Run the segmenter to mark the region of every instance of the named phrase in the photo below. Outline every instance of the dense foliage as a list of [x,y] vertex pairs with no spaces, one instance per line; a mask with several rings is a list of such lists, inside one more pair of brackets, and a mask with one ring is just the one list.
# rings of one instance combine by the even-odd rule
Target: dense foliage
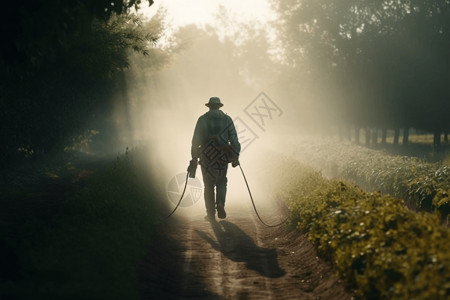
[[426,213],[415,213],[405,207],[402,200],[377,193],[367,193],[357,187],[341,181],[324,179],[319,172],[312,170],[292,161],[287,161],[282,176],[289,183],[284,186],[285,196],[290,203],[291,221],[295,226],[306,231],[309,239],[317,245],[320,255],[329,260],[337,270],[339,274],[347,280],[349,287],[355,289],[358,296],[363,299],[448,299],[450,295],[450,255],[448,251],[450,244],[450,231],[442,225],[436,216]]
[[95,130],[103,134],[105,128],[112,127],[110,116],[115,95],[126,87],[122,71],[128,66],[128,54],[133,50],[144,55],[153,55],[152,50],[162,31],[161,16],[157,15],[150,25],[145,25],[139,16],[130,12],[130,8],[138,5],[141,1],[56,1],[40,0],[27,3],[17,2],[5,11],[8,15],[2,19],[2,28],[13,28],[5,34],[0,59],[0,139],[2,143],[2,154],[0,158],[0,166],[11,164],[24,157],[32,157],[41,156],[51,151],[61,151],[64,147],[71,146],[71,141],[89,130]]
[[439,163],[430,163],[414,157],[391,155],[381,151],[370,149],[350,143],[345,143],[337,141],[314,139],[307,139],[296,144],[296,157],[308,157],[308,163],[320,169],[330,177],[338,177],[353,181],[361,187],[369,191],[380,191],[404,199],[408,206],[416,210],[438,211],[444,220],[450,215],[450,167],[447,162]]
[[45,63],[46,57],[54,55],[63,48],[71,47],[73,40],[76,36],[85,36],[90,32],[92,21],[97,20],[105,22],[115,15],[127,14],[132,9],[137,10],[143,2],[151,5],[154,1],[130,0],[91,0],[69,1],[59,0],[55,1],[47,0],[26,0],[24,1],[13,1],[4,6],[1,13],[0,24],[3,41],[0,53],[0,63],[4,66],[8,67],[17,63],[40,65]]

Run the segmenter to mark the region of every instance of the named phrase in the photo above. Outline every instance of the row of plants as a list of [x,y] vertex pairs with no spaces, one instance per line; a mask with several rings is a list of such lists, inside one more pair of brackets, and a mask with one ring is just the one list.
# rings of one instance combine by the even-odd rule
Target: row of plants
[[[140,299],[138,288],[138,263],[143,259],[151,243],[152,234],[160,222],[156,207],[154,188],[149,184],[150,180],[144,159],[145,151],[134,150],[119,156],[116,161],[106,167],[91,173],[82,168],[74,170],[76,174],[84,174],[82,179],[76,178],[78,186],[68,195],[58,195],[60,209],[56,210],[54,215],[33,213],[19,224],[15,224],[14,234],[10,234],[3,243],[11,249],[12,258],[16,261],[14,267],[15,274],[3,276],[0,281],[0,299]],[[77,164],[71,164],[70,168],[76,168]]]
[[366,192],[354,185],[342,181],[325,179],[320,172],[287,159],[282,165],[283,172],[278,178],[282,184],[283,197],[288,200],[291,213],[291,224],[306,232],[308,239],[316,245],[320,256],[331,262],[337,271],[339,276],[345,279],[349,288],[355,290],[356,296],[362,299],[450,299],[450,230],[442,224],[436,215],[424,212],[416,213],[407,208],[401,199],[375,192]]
[[391,194],[392,196],[404,199],[406,204],[412,209],[438,212],[442,218],[448,222],[450,210],[450,166],[449,162],[430,163],[415,157],[392,155],[382,151],[368,148],[350,143],[335,141],[313,139],[315,140],[305,140],[297,144],[295,155],[299,157],[306,156],[309,164],[321,169],[327,177],[340,178],[353,181],[359,186],[369,191],[378,191]]

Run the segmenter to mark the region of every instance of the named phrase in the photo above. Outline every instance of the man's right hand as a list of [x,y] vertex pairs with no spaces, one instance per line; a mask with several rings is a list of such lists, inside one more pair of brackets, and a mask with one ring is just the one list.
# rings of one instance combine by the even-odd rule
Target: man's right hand
[[189,175],[189,177],[194,178],[195,178],[196,171],[198,163],[198,162],[197,158],[194,157],[190,162],[189,167],[188,165],[187,171]]

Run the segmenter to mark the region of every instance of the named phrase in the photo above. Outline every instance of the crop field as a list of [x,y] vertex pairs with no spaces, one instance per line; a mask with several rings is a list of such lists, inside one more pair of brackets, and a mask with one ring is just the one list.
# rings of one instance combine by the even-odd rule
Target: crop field
[[417,157],[393,155],[384,151],[372,149],[352,143],[321,139],[306,139],[294,142],[294,150],[291,154],[295,157],[307,158],[307,163],[320,170],[327,178],[341,178],[352,182],[369,192],[378,191],[404,200],[407,206],[414,210],[438,213],[444,222],[449,222],[448,218],[450,211],[450,162],[447,160],[431,163]]
[[279,164],[282,171],[278,176],[283,196],[287,200],[291,213],[291,225],[303,231],[317,247],[319,254],[333,265],[341,277],[345,279],[349,288],[355,289],[355,294],[362,299],[447,299],[450,295],[450,256],[448,250],[450,246],[450,231],[437,216],[429,213],[416,213],[407,208],[401,199],[376,192],[367,192],[350,182],[324,178],[320,172],[308,166],[287,158]]

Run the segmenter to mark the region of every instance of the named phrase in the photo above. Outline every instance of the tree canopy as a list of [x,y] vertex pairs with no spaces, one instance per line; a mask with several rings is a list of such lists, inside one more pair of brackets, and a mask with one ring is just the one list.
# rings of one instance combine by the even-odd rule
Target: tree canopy
[[[411,127],[436,132],[448,131],[450,124],[447,115],[450,105],[448,85],[450,68],[448,57],[450,50],[450,2],[446,0],[433,1],[419,0],[380,1],[362,0],[274,0],[273,3],[281,21],[279,26],[280,38],[288,65],[300,74],[307,75],[309,88],[314,87],[317,102],[323,101],[332,110],[324,113],[332,120],[351,124],[358,127],[397,128],[407,128]],[[319,108],[325,107],[317,103]]]
[[139,8],[141,1],[59,1],[41,0],[37,1],[14,2],[3,12],[2,27],[4,39],[0,54],[0,113],[1,139],[3,146],[1,163],[8,163],[24,156],[39,156],[53,150],[62,150],[75,138],[89,128],[88,123],[107,116],[110,111],[114,93],[121,88],[121,71],[128,66],[130,50],[150,57],[162,30],[161,15],[155,16],[153,21],[144,26],[141,17],[130,10]]

